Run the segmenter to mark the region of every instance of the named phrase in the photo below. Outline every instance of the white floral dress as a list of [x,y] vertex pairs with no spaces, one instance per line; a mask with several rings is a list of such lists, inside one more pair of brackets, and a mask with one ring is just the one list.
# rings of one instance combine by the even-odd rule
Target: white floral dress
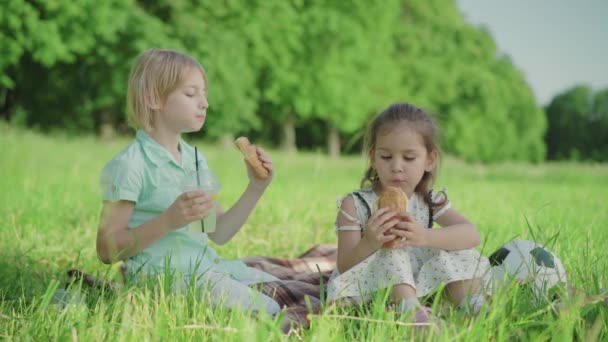
[[[331,276],[328,285],[328,299],[333,300],[343,297],[348,297],[359,300],[367,300],[378,290],[397,284],[407,284],[415,288],[417,297],[421,297],[433,292],[441,283],[446,284],[456,281],[477,278],[487,279],[489,267],[489,262],[476,251],[472,249],[453,251],[448,251],[430,248],[410,247],[399,249],[380,249],[350,269],[341,274],[336,269]],[[336,230],[359,230],[363,232],[370,213],[375,210],[378,197],[372,189],[363,189],[347,195],[353,197],[357,213],[357,218],[348,217],[354,222],[359,224],[355,226],[336,226]],[[415,193],[409,200],[408,212],[412,214],[421,225],[428,226],[429,218],[429,208],[421,196]],[[452,204],[448,201],[441,209],[433,213],[433,221],[443,214]],[[437,202],[441,193],[432,193],[433,202]],[[346,197],[339,200],[339,206]]]

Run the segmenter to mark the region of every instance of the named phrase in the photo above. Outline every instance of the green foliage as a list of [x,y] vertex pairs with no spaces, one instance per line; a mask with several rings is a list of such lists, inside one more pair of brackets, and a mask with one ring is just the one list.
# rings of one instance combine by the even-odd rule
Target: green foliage
[[365,124],[369,116],[397,97],[399,85],[393,55],[392,34],[399,23],[398,18],[399,1],[373,1],[349,3],[317,1],[312,1],[304,8],[303,23],[305,28],[304,39],[307,43],[304,61],[306,65],[305,74],[310,76],[301,79],[302,93],[295,103],[297,111],[302,117],[323,119],[334,125],[342,132],[350,133],[355,131]]
[[296,142],[312,149],[325,145],[330,131],[340,135],[344,149],[353,150],[369,118],[392,102],[409,101],[437,113],[444,130],[444,147],[446,151],[472,161],[524,160],[537,162],[544,159],[545,119],[522,75],[505,56],[500,56],[488,31],[467,24],[452,1],[377,0],[348,2],[280,0],[254,1],[236,0],[217,2],[182,0],[37,1],[31,0],[6,0],[0,11],[0,108],[5,119],[46,130],[63,129],[73,133],[99,131],[103,125],[125,126],[124,97],[129,69],[134,58],[145,49],[159,47],[179,49],[200,60],[207,72],[209,81],[210,119],[204,130],[205,136],[215,139],[226,134],[250,134],[276,143],[280,138],[277,128],[287,125],[306,137],[297,137]]
[[249,4],[242,1],[210,2],[201,1],[151,1],[158,10],[150,10],[160,17],[175,39],[183,44],[183,50],[201,62],[206,71],[209,82],[209,114],[214,123],[204,128],[211,137],[218,137],[228,132],[236,132],[251,128],[259,128],[260,122],[255,115],[258,97],[253,70],[254,66],[248,59],[248,42],[245,38],[249,26],[250,14],[248,10]]
[[298,99],[303,98],[301,91],[301,83],[304,78],[304,66],[307,62],[304,57],[305,46],[309,43],[302,38],[305,27],[301,18],[298,14],[298,8],[292,2],[272,0],[252,3],[248,9],[250,12],[249,19],[246,23],[247,27],[246,38],[250,46],[248,57],[255,67],[256,86],[259,92],[259,101],[262,107],[259,113],[261,117],[277,122],[284,120],[286,116],[294,112]]
[[[8,39],[9,44],[23,43],[21,53],[17,58],[19,63],[5,69],[5,75],[13,80],[13,85],[6,89],[7,96],[16,96],[18,106],[24,109],[27,114],[27,124],[45,129],[60,128],[73,132],[90,131],[96,127],[95,123],[104,111],[116,111],[124,96],[124,87],[117,87],[116,83],[127,78],[129,68],[121,67],[125,62],[124,50],[117,50],[117,42],[121,42],[121,33],[128,29],[132,16],[137,15],[130,0],[117,0],[98,2],[83,0],[64,2],[36,1],[37,2],[11,0],[15,7],[21,11],[10,12],[10,19],[21,24],[13,27],[15,40]],[[116,78],[108,71],[115,68]]]
[[594,94],[591,88],[586,86],[576,86],[556,96],[547,107],[546,111],[549,124],[549,128],[545,137],[548,150],[548,158],[553,159],[563,159],[608,161],[608,89]]
[[402,10],[402,24],[396,37],[401,71],[407,99],[437,113],[444,132],[443,146],[446,151],[472,161],[523,160],[537,162],[544,159],[544,148],[542,139],[545,128],[544,115],[535,102],[531,91],[521,74],[506,57],[500,56],[490,35],[483,29],[478,29],[466,24],[454,4],[443,1],[406,2]]

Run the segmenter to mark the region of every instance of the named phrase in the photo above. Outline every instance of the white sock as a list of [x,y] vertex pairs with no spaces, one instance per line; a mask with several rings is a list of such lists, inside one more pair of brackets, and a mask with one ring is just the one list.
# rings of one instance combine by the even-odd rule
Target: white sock
[[406,313],[415,307],[421,306],[421,304],[415,295],[414,297],[407,298],[402,300],[397,303],[396,304],[396,311],[402,313]]
[[477,305],[481,306],[483,305],[485,301],[483,296],[481,295],[474,295],[470,297],[466,297],[462,299],[459,305],[460,309],[463,309],[472,308]]

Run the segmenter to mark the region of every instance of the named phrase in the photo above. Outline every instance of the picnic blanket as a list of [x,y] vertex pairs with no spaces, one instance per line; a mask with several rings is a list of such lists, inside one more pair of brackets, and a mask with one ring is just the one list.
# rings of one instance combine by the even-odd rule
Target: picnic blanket
[[[277,301],[286,314],[286,318],[282,323],[282,329],[286,332],[296,327],[307,328],[310,323],[307,315],[318,313],[323,299],[322,294],[326,291],[325,287],[333,269],[336,267],[337,249],[335,245],[316,245],[311,248],[296,258],[277,258],[265,256],[256,256],[240,259],[250,267],[262,270],[275,276],[282,280],[278,282],[269,282],[250,285]],[[69,269],[67,287],[72,283],[82,281],[83,285],[107,291],[113,291],[121,288],[122,284],[105,280],[77,269]],[[126,270],[123,265],[122,270],[123,278]]]
[[[295,327],[307,328],[311,324],[307,316],[319,312],[329,277],[336,266],[337,254],[337,249],[335,245],[316,245],[295,258],[279,258],[264,256],[247,257],[241,260],[250,267],[256,268],[271,274],[282,280],[278,282],[270,282],[250,285],[276,300],[286,314],[286,318],[282,323],[282,330],[287,333]],[[585,306],[601,303],[608,306],[608,289],[602,289],[597,295],[591,295],[584,291],[569,285],[566,293],[570,300],[562,300],[558,305],[558,309],[568,308],[572,305]],[[121,288],[123,284],[104,280],[76,269],[68,270],[68,280],[67,286],[74,282],[82,281],[84,285],[108,291],[114,291]]]

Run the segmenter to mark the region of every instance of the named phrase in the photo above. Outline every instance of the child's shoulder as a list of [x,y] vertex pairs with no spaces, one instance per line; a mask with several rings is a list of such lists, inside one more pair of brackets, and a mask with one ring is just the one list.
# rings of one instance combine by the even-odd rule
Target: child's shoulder
[[444,187],[440,190],[430,190],[430,196],[432,203],[437,204],[439,205],[444,204],[449,201],[448,198],[448,194],[447,196],[448,191],[447,187]]
[[344,203],[344,201],[352,201],[354,205],[361,203],[365,204],[366,206],[370,206],[374,203],[377,198],[376,194],[372,188],[364,188],[362,189],[358,189],[350,192],[340,199],[340,203]]
[[356,194],[370,196],[375,194],[374,190],[370,187],[366,188],[364,188],[355,190],[351,192],[348,194],[346,195],[354,195]]
[[369,188],[362,188],[364,189],[359,189],[352,191],[348,193],[342,197],[342,200],[349,198],[356,198],[358,199],[363,198],[367,199],[370,198],[377,197],[373,189]]
[[119,152],[111,159],[108,161],[104,167],[104,169],[112,169],[123,166],[124,167],[135,168],[144,167],[145,162],[141,144],[136,140],[135,140],[129,144],[129,145]]
[[139,198],[145,176],[145,165],[143,155],[139,144],[136,140],[115,155],[111,160],[106,163],[101,172],[100,178],[100,182],[103,192],[103,197],[104,201],[108,201],[127,200],[137,202]]

